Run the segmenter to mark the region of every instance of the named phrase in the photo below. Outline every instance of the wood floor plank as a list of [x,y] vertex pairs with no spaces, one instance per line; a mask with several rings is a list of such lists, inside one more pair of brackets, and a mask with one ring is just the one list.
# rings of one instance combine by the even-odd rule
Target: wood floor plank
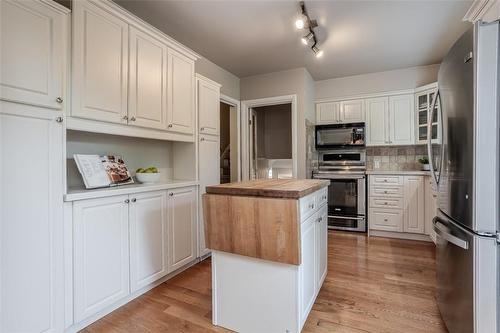
[[[368,238],[362,234],[337,232],[329,232],[328,257],[328,275],[302,331],[312,333],[324,333],[328,332],[343,333],[436,333],[447,332],[439,313],[435,298],[435,249],[432,243],[374,237]],[[209,259],[196,265],[115,311],[83,330],[84,333],[173,332],[230,332],[211,324],[211,263]]]

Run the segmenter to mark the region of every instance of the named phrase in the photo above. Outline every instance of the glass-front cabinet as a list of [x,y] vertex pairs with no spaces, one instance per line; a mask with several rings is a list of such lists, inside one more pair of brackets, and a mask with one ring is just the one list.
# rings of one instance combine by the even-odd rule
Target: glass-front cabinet
[[[415,94],[416,102],[416,128],[417,132],[416,135],[418,144],[426,144],[428,137],[428,121],[430,117],[433,98],[437,90],[437,83],[433,83],[417,89]],[[439,99],[434,107],[434,111],[432,114],[432,126],[431,137],[433,143],[439,143],[440,137],[439,125],[440,126],[438,114],[439,108]]]

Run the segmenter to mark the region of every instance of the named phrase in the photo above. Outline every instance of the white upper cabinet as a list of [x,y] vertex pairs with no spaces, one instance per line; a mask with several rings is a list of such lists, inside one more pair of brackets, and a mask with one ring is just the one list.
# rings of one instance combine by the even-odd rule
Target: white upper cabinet
[[340,118],[340,102],[327,102],[323,103],[318,103],[316,106],[316,125],[326,124],[330,124],[337,123]]
[[404,94],[406,95],[389,96],[389,130],[390,134],[389,139],[391,145],[406,145],[415,143],[414,128],[414,94]]
[[67,52],[68,10],[60,5],[29,0],[25,1],[17,1],[1,0],[0,5],[0,99],[56,109],[61,109],[64,97],[66,56]]
[[440,143],[440,127],[441,125],[438,117],[440,105],[438,100],[437,100],[432,113],[432,120],[431,117],[431,110],[433,99],[437,90],[437,83],[433,83],[428,85],[418,88],[415,97],[415,104],[416,102],[415,113],[416,141],[420,144],[427,144],[428,134],[428,128],[427,128],[429,120],[432,122],[432,129],[431,134],[433,143]]
[[196,258],[196,201],[196,190],[192,187],[184,188],[172,190],[168,193],[169,232],[170,239],[169,240],[170,249],[169,262],[169,272],[173,271],[183,266]]
[[364,100],[360,99],[350,100],[338,102],[328,102],[318,103],[316,106],[316,124],[327,124],[348,123],[352,123],[363,122],[365,118],[364,113]]
[[[73,80],[72,91],[73,105],[70,118],[68,128],[105,132],[103,133],[192,141],[195,128],[195,91],[194,62],[197,56],[191,51],[172,41],[169,37],[123,10],[111,1],[98,1],[80,0],[74,2],[73,35]],[[95,123],[86,122],[82,118],[105,122],[95,127]],[[129,129],[109,123],[135,126]]]
[[389,143],[388,121],[387,123],[389,108],[389,101],[388,97],[382,97],[378,98],[373,98],[365,100],[366,110],[366,146],[385,145]]
[[344,101],[340,103],[340,123],[352,123],[363,122],[365,118],[364,113],[364,100],[360,99],[354,100]]
[[129,124],[145,127],[161,129],[166,129],[167,103],[167,46],[153,35],[143,31],[134,27],[130,27],[129,84],[129,93],[128,118]]
[[199,134],[206,134],[219,135],[220,131],[220,85],[197,74],[197,106],[199,121]]
[[[60,112],[32,106],[0,101],[0,189],[0,268],[1,272],[0,287],[0,332],[62,332],[64,327],[64,302],[63,213],[63,189],[62,178],[63,152],[63,125],[55,121]],[[24,163],[28,157],[31,163]],[[0,5],[6,4],[1,0]]]
[[129,218],[130,226],[130,275],[131,293],[151,283],[167,274],[167,270],[168,260],[167,256],[168,250],[167,195],[165,191],[156,191],[129,195],[130,204],[129,209],[130,214]]
[[116,123],[127,123],[127,93],[128,41],[128,24],[121,18],[99,7],[88,1],[75,1],[73,12],[73,62],[72,67],[73,75],[72,100],[73,98],[72,116],[80,117]]
[[168,53],[168,85],[169,89],[167,118],[168,128],[170,131],[187,134],[193,134],[195,125],[195,108],[194,93],[195,89],[194,82],[194,61],[178,52],[170,49]]

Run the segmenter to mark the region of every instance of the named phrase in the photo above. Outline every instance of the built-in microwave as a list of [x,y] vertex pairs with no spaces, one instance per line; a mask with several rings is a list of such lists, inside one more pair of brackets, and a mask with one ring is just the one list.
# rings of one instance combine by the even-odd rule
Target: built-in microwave
[[316,149],[327,149],[348,148],[365,147],[365,123],[351,123],[347,124],[317,125],[315,128]]

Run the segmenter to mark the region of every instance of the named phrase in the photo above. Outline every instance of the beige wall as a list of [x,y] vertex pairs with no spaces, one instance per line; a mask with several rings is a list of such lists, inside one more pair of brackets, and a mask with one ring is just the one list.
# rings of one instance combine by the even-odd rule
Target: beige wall
[[200,74],[222,85],[221,89],[221,93],[234,99],[239,100],[240,98],[240,80],[238,77],[205,58],[201,58],[196,61],[195,66],[195,72]]
[[383,92],[396,90],[411,89],[430,83],[437,81],[437,73],[439,68],[439,64],[424,66],[374,73],[324,80],[315,82],[315,99],[324,99],[362,94]]
[[259,75],[241,78],[240,83],[240,92],[241,100],[247,100],[295,94],[297,98],[297,178],[306,178],[306,137],[305,118],[309,119],[314,122],[313,92],[315,88],[312,84],[312,79],[305,68],[298,68],[290,70]]

